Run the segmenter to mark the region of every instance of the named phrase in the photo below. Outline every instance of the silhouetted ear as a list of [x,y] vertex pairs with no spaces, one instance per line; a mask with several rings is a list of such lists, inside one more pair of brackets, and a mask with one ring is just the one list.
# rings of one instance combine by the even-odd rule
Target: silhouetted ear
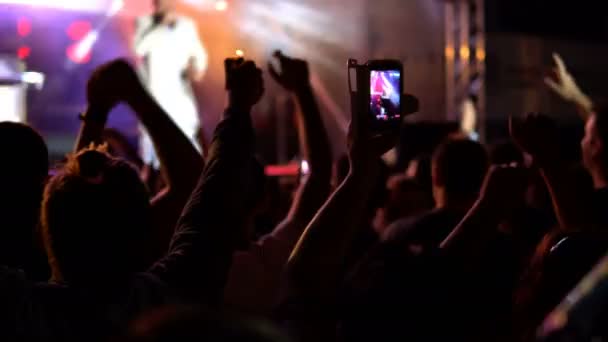
[[419,102],[418,98],[410,94],[402,94],[402,99],[401,97],[403,111],[403,115],[405,116],[413,114],[419,111]]

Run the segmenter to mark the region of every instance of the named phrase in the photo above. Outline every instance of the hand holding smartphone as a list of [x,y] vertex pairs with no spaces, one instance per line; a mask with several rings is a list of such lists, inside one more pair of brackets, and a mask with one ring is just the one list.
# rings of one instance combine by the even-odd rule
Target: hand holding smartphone
[[400,127],[403,115],[402,95],[403,89],[403,66],[401,62],[394,60],[372,60],[363,65],[358,65],[356,60],[349,60],[349,76],[351,75],[351,71],[354,70],[357,78],[357,93],[368,100],[368,117],[366,121],[370,123],[372,131],[382,131],[398,129]]

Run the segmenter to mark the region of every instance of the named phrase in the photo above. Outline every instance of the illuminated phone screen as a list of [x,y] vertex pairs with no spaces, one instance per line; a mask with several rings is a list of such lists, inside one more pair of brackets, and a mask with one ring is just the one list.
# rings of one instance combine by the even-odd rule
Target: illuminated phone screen
[[370,114],[378,121],[385,121],[400,120],[401,116],[401,88],[401,72],[398,70],[371,70],[370,75]]

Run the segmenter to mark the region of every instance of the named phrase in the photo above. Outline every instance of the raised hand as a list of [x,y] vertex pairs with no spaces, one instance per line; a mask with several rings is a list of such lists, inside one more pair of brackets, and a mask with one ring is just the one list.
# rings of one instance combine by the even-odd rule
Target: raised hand
[[274,80],[278,82],[281,86],[290,91],[296,91],[310,85],[309,80],[309,70],[307,62],[303,60],[293,58],[283,55],[281,51],[276,51],[273,56],[279,61],[280,67],[280,72],[275,69],[273,65],[269,63],[268,68],[270,73]]
[[143,87],[133,67],[126,60],[118,59],[102,65],[95,70],[87,83],[87,99],[90,106],[96,106],[108,110],[112,108],[121,101],[131,101],[133,96],[143,89]]
[[581,91],[574,78],[569,72],[563,60],[559,54],[554,53],[553,58],[555,65],[553,69],[553,75],[549,76],[544,79],[545,84],[555,93],[566,101],[572,102],[582,107],[586,110],[591,110],[592,104],[590,99]]
[[229,107],[242,109],[249,111],[251,107],[258,103],[264,93],[264,85],[262,75],[262,71],[257,67],[253,61],[241,59],[229,58],[225,60],[226,85],[229,95]]
[[529,114],[522,118],[516,118],[511,116],[509,122],[509,127],[511,136],[515,143],[525,152],[532,156],[537,163],[544,163],[554,161],[557,159],[559,151],[559,142],[557,128],[554,121],[550,118],[541,114]]

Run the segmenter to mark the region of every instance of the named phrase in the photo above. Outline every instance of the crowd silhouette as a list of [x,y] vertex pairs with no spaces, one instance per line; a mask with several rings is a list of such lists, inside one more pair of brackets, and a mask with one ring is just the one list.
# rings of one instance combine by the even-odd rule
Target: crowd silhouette
[[[0,325],[4,341],[591,341],[605,341],[608,303],[602,295],[575,307],[585,320],[568,320],[571,311],[560,311],[561,322],[552,312],[564,300],[577,304],[568,295],[608,251],[608,110],[583,94],[559,56],[555,55],[555,74],[546,81],[547,87],[573,105],[585,127],[580,162],[565,161],[558,148],[561,133],[553,119],[543,114],[512,115],[509,124],[511,141],[488,146],[460,134],[448,135],[431,156],[416,156],[407,172],[386,164],[381,157],[398,143],[398,131],[373,132],[369,127],[369,99],[353,93],[347,155],[335,160],[311,84],[308,62],[276,52],[277,68],[269,66],[270,77],[293,96],[301,155],[309,164],[309,172],[298,182],[285,217],[260,238],[257,220],[264,210],[269,181],[256,154],[255,133],[250,113],[265,92],[263,72],[253,61],[234,58],[225,59],[227,106],[203,157],[141,83],[132,65],[121,59],[98,67],[87,82],[87,105],[73,153],[49,176],[48,149],[41,135],[25,124],[0,122],[0,154],[5,162],[0,173]],[[150,172],[119,133],[106,129],[107,118],[118,103],[127,103],[151,137],[161,165],[160,179],[150,180]],[[585,287],[585,294],[601,291],[596,282]],[[417,112],[414,100],[404,114]]]

